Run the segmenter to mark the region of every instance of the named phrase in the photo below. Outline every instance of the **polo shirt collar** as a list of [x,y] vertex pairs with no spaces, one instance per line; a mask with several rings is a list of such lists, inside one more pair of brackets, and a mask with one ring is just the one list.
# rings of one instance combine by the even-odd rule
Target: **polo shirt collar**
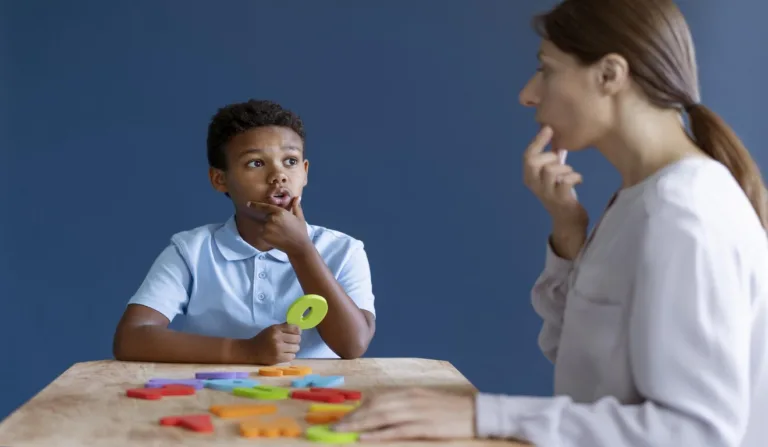
[[[214,239],[219,250],[225,259],[229,261],[236,261],[243,260],[265,253],[274,259],[281,262],[288,262],[288,256],[282,251],[275,248],[263,253],[245,241],[238,232],[234,214],[214,233]],[[311,225],[306,224],[308,234],[311,239],[312,233]]]

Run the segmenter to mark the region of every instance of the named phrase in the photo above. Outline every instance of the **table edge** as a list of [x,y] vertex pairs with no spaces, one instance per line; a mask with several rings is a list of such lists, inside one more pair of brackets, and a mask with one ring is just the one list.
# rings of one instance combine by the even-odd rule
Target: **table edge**
[[[63,377],[68,374],[77,373],[77,370],[84,368],[88,366],[103,363],[126,364],[136,363],[141,364],[161,364],[165,363],[180,364],[169,362],[145,362],[123,361],[112,358],[104,358],[106,359],[89,360],[78,362],[72,364],[44,386],[20,404],[5,417],[0,420],[0,428],[25,406],[35,398],[41,394]],[[357,360],[415,360],[432,362],[445,364],[449,366],[469,384],[475,390],[479,389],[464,374],[449,361],[445,360],[419,357],[362,357],[358,359],[313,358],[297,359],[299,361],[305,360],[320,361],[348,361],[353,362]],[[243,366],[262,367],[266,365],[218,364],[220,365],[200,364],[189,363],[190,366],[196,365],[219,366]]]

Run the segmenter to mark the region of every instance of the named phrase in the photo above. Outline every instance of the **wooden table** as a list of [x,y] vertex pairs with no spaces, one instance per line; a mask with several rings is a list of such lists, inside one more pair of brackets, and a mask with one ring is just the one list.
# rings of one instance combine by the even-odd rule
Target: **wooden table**
[[[319,445],[302,438],[249,439],[239,436],[238,421],[212,416],[216,431],[211,434],[199,434],[175,427],[160,426],[158,420],[165,416],[193,413],[206,413],[211,405],[237,403],[255,403],[251,399],[235,396],[230,393],[206,389],[198,391],[194,396],[166,397],[158,401],[143,400],[125,397],[125,389],[141,387],[149,378],[194,378],[194,373],[200,371],[258,371],[257,367],[239,366],[163,364],[121,362],[108,360],[75,364],[0,424],[0,446],[14,447],[51,446],[105,447],[120,446],[204,446],[223,445],[232,446]],[[471,383],[449,363],[435,360],[392,359],[325,360],[297,360],[292,364],[310,366],[317,375],[345,375],[345,386],[368,393],[387,388],[409,386],[430,387],[470,393],[476,390]],[[309,404],[305,401],[287,400],[278,402],[280,415],[294,416],[304,428],[308,425],[302,420]],[[473,440],[435,443],[421,442],[403,442],[388,444],[404,446],[417,445],[520,446],[510,442]],[[289,379],[258,376],[261,384],[289,385]]]

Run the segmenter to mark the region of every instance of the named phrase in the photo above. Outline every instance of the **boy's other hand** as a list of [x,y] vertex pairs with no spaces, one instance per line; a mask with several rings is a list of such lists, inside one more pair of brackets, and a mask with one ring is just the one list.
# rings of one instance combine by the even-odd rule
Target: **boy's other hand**
[[292,361],[296,357],[301,339],[301,329],[297,326],[283,323],[268,327],[251,339],[247,340],[252,357],[256,364],[271,365]]
[[247,207],[255,213],[252,214],[264,223],[261,236],[264,241],[289,255],[299,253],[313,244],[309,238],[302,208],[298,197],[293,197],[290,211],[273,205],[259,202],[248,202]]

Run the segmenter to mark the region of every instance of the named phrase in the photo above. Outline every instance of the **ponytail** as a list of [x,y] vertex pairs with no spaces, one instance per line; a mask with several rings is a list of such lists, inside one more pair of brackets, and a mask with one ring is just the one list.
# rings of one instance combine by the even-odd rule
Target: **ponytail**
[[691,131],[696,144],[708,155],[728,168],[747,196],[759,218],[764,228],[768,229],[768,195],[758,167],[746,148],[732,129],[718,115],[708,108],[700,104],[685,107],[689,117]]

